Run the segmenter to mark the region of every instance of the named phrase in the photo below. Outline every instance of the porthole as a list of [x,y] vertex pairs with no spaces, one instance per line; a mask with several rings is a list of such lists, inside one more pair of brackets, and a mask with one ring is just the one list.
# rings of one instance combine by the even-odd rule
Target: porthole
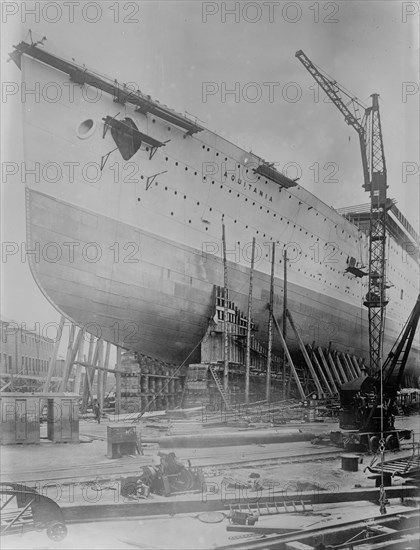
[[96,125],[93,119],[89,118],[80,123],[77,128],[76,133],[78,138],[81,139],[86,139],[91,136],[94,132],[96,128]]

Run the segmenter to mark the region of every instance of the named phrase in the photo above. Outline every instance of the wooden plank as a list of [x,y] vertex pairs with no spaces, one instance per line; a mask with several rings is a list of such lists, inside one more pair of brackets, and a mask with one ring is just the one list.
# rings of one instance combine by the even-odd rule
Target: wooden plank
[[252,242],[251,261],[249,283],[248,306],[247,315],[248,319],[247,332],[246,346],[245,379],[245,403],[248,404],[249,402],[250,377],[251,349],[251,328],[252,306],[253,284],[254,265],[255,257],[255,238],[254,236]]
[[284,545],[285,550],[314,550],[314,547],[297,541],[293,541],[295,542],[289,542]]
[[[86,376],[85,378],[86,382],[83,395],[82,402],[82,412],[84,413],[86,412],[89,399],[89,394],[93,398],[93,394],[92,390],[95,373],[95,367],[90,369],[86,369]],[[98,357],[99,347],[99,340],[97,340],[91,363],[92,365],[96,365]]]
[[331,386],[333,387],[335,393],[338,393],[338,388],[335,382],[334,376],[333,375],[324,356],[323,352],[321,347],[318,347],[317,350],[319,356],[322,362],[323,367],[329,378],[331,382]]
[[[75,361],[83,335],[83,329],[80,328],[73,344],[73,336],[71,339],[71,346],[69,337],[69,346],[67,355],[62,379],[59,391],[63,392],[67,390],[67,386],[68,382],[74,362]],[[73,324],[72,331],[74,337],[74,333],[76,328]]]
[[321,385],[308,354],[301,338],[297,330],[295,325],[291,313],[287,308],[286,313],[289,320],[291,327],[295,334],[299,344],[299,346],[303,355],[317,389],[318,394],[322,396],[324,392]]
[[[225,225],[223,220],[222,225],[222,237],[223,259],[224,287],[223,291],[224,319],[223,329],[224,341],[224,353],[223,357],[224,361],[224,366],[223,383],[225,392],[228,392],[229,382],[229,344],[228,325],[227,327],[228,319],[228,276],[226,252],[226,246]],[[250,320],[247,321],[250,323]]]
[[347,353],[342,353],[342,358],[347,369],[351,376],[351,379],[353,379],[357,378],[357,375],[353,365],[349,356]]
[[[80,390],[82,377],[82,366],[77,364],[76,368],[76,372],[73,390],[74,393],[80,394]],[[81,338],[78,352],[77,357],[78,362],[83,360],[84,344],[84,338]],[[76,361],[74,364],[76,365]]]
[[102,413],[103,409],[104,394],[103,392],[104,360],[104,341],[100,338],[100,345],[98,353],[98,359],[97,390],[97,401],[99,408],[100,414]]
[[305,401],[306,397],[300,381],[289,351],[277,321],[274,315],[272,315],[274,323],[280,338],[281,343],[286,354],[290,367],[301,397]]
[[351,356],[351,357],[353,364],[354,367],[359,378],[361,375],[361,370],[356,357],[355,355]]
[[108,374],[109,358],[110,360],[111,342],[107,342],[105,354],[104,366],[103,377],[103,396],[107,395],[106,394],[107,378]]
[[350,379],[344,369],[340,360],[339,353],[335,351],[334,356],[335,362],[338,367],[339,370],[343,380],[345,381],[343,382],[348,382]]
[[275,244],[273,241],[272,248],[271,270],[270,287],[269,316],[268,327],[268,338],[267,361],[267,367],[266,390],[266,399],[268,403],[270,402],[271,382],[271,369],[272,347],[273,336],[272,325],[272,316],[274,297],[274,278],[275,256]]
[[327,359],[334,375],[335,379],[337,382],[338,386],[341,386],[343,382],[340,376],[330,352],[328,352],[327,355]]
[[312,357],[312,360],[316,367],[320,376],[321,377],[324,384],[324,386],[327,391],[327,393],[332,394],[334,393],[330,386],[323,370],[320,365],[316,356],[314,348],[312,348],[308,343],[308,348],[310,349]]
[[43,392],[46,393],[48,392],[55,366],[56,366],[57,357],[63,330],[65,319],[66,318],[62,315],[60,319],[56,340],[54,346],[52,355],[49,361],[47,377],[44,384]]
[[121,408],[121,371],[120,373],[121,365],[121,349],[118,345],[116,352],[116,385],[115,408],[115,415],[119,415]]

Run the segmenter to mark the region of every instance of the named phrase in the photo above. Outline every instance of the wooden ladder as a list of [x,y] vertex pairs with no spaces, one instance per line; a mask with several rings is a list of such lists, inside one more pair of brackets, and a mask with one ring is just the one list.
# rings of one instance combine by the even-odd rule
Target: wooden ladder
[[219,377],[215,369],[212,365],[209,365],[209,368],[215,382],[217,388],[220,393],[225,404],[227,409],[231,411],[231,406],[227,394],[226,394],[222,383],[221,382]]

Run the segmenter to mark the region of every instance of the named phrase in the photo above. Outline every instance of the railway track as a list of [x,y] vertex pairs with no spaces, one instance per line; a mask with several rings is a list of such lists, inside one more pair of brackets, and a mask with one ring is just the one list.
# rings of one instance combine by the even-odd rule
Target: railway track
[[[41,482],[46,485],[59,482],[64,484],[68,483],[87,482],[94,480],[107,480],[126,475],[139,473],[141,467],[153,464],[153,456],[138,456],[126,461],[109,461],[98,463],[65,467],[19,471],[13,470],[9,472],[3,470],[1,476],[2,481],[29,483],[37,483]],[[206,468],[214,466],[221,467],[225,466],[234,469],[254,465],[258,466],[312,462],[322,460],[332,460],[339,457],[340,450],[317,452],[302,456],[302,450],[278,457],[279,451],[259,449],[258,451],[247,450],[245,457],[239,459],[237,453],[233,453],[227,456],[222,452],[219,457],[215,452],[202,456],[195,456],[191,454],[181,453],[179,457],[182,460],[190,459],[194,466]]]

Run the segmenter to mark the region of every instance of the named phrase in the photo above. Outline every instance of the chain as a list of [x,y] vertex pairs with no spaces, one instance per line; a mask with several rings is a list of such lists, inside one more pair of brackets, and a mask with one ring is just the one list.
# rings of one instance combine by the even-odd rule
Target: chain
[[379,442],[379,449],[381,457],[381,481],[379,499],[380,511],[381,515],[386,514],[386,494],[384,486],[384,463],[385,445],[385,441],[382,436]]

